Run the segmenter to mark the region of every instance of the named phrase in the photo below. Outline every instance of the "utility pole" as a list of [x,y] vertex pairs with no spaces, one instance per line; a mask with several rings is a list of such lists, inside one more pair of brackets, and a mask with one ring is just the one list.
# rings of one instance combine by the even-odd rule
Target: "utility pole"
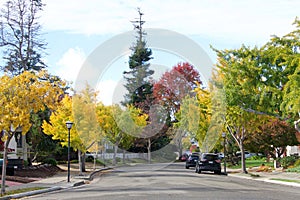
[[142,27],[142,25],[146,22],[142,20],[142,15],[145,15],[141,12],[140,8],[137,8],[139,14],[139,18],[137,20],[133,21],[131,21],[134,27],[134,29],[136,29],[138,33],[139,37],[139,42],[143,42],[142,41],[143,34],[144,35],[147,33],[143,32]]

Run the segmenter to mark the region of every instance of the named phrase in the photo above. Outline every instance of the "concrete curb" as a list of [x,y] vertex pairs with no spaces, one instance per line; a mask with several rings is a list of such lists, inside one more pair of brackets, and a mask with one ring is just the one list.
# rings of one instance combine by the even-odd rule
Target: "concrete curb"
[[104,169],[97,170],[93,172],[89,175],[89,179],[87,180],[92,181],[95,175],[100,172],[113,169],[112,167],[108,167],[106,168],[102,168]]
[[55,186],[54,187],[38,190],[28,192],[12,195],[7,196],[6,200],[7,199],[14,199],[23,198],[23,197],[36,195],[49,192],[57,191],[63,189],[63,187],[59,187]]
[[[16,199],[31,196],[46,193],[50,192],[57,191],[68,188],[73,187],[77,187],[85,184],[86,182],[85,180],[81,180],[81,181],[76,182],[72,185],[68,187],[56,186],[44,189],[31,191],[17,194],[5,196],[4,197],[0,197],[0,200],[5,200]],[[107,168],[105,168],[97,170],[89,174],[90,175],[86,178],[83,178],[89,181],[92,181],[95,175],[100,172],[112,169],[114,168],[109,167]]]
[[257,181],[265,182],[270,183],[283,185],[296,187],[300,187],[300,184],[298,183],[292,182],[288,182],[276,180],[273,180],[266,178],[253,177],[245,175],[239,175],[234,173],[232,174],[229,173],[229,176],[245,179],[247,179]]

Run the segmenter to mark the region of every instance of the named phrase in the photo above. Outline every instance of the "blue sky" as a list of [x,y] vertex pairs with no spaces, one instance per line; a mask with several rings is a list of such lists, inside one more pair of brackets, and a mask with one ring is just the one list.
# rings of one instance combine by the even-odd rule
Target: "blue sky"
[[[144,28],[166,29],[180,33],[191,39],[203,48],[213,62],[216,63],[216,54],[209,48],[209,44],[218,49],[225,49],[237,48],[244,44],[248,46],[261,45],[269,40],[271,35],[275,34],[281,36],[294,29],[292,24],[296,16],[299,16],[300,0],[245,0],[241,1],[235,0],[163,0],[86,0],[43,0],[46,5],[41,13],[40,21],[43,27],[44,37],[48,44],[47,55],[45,59],[48,64],[50,72],[60,76],[67,80],[74,82],[84,61],[96,48],[109,39],[117,35],[133,29],[130,21],[138,17],[136,8],[140,7],[144,14],[143,18],[146,22]],[[99,78],[100,99],[109,105],[112,100],[112,95],[126,67],[126,55],[113,64],[105,78]],[[167,55],[154,52],[157,58],[165,56],[153,62],[170,67],[182,60],[171,55]],[[0,0],[1,6],[6,0]]]

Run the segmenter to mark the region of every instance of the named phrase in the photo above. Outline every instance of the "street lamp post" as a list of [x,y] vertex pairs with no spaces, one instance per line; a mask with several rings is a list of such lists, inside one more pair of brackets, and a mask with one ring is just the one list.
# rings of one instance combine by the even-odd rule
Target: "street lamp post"
[[68,176],[67,181],[70,182],[70,131],[72,127],[73,123],[71,121],[68,121],[67,120],[66,125],[68,129]]
[[224,174],[226,175],[227,174],[226,169],[226,133],[224,132],[223,131],[222,136],[224,139]]

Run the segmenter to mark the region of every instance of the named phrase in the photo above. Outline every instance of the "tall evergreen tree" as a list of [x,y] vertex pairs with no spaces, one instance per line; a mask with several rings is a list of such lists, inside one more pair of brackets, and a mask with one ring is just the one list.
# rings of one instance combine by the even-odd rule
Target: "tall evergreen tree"
[[123,105],[128,105],[130,104],[134,106],[143,110],[143,112],[148,113],[149,109],[149,103],[144,104],[147,100],[151,102],[152,96],[152,90],[151,75],[155,72],[149,69],[150,65],[149,61],[152,59],[152,50],[146,47],[146,42],[144,38],[146,34],[143,30],[142,26],[146,21],[142,21],[142,17],[143,13],[138,9],[139,17],[136,21],[132,21],[134,28],[137,32],[137,40],[135,44],[131,47],[132,53],[129,59],[129,71],[125,71],[123,72],[126,82],[125,87],[128,93],[124,95],[125,100],[123,101]]

